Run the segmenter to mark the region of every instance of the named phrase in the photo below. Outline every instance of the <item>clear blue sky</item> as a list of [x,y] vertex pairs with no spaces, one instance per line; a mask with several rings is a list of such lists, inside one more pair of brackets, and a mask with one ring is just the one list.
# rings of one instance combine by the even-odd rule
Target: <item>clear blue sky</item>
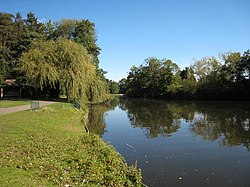
[[102,49],[100,57],[101,64],[100,65],[104,70],[108,71],[107,78],[117,81],[126,76],[132,64],[138,66],[147,58],[153,56],[160,58],[167,58],[173,60],[182,68],[191,64],[193,58],[198,59],[204,56],[216,56],[220,53],[228,51],[236,51],[243,52],[250,48],[250,0],[0,0],[0,11],[11,13],[21,12],[24,17],[31,11],[41,20],[47,20],[58,21],[63,18],[88,19],[96,24],[98,40],[98,44]]

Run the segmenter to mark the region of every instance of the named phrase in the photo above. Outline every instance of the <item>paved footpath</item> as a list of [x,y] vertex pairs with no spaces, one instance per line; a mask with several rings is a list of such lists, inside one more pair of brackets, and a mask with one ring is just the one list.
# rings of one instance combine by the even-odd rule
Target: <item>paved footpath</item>
[[[2,115],[16,112],[26,110],[30,110],[31,108],[31,104],[29,105],[25,105],[13,107],[7,108],[0,108],[0,115]],[[55,102],[49,101],[39,101],[39,108],[42,107],[52,104],[56,103]]]

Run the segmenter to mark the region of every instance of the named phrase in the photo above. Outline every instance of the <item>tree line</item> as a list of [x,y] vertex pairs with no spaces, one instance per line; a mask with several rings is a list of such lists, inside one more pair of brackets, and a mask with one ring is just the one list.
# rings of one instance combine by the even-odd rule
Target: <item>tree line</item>
[[75,100],[79,100],[95,102],[103,101],[109,99],[109,85],[108,81],[105,77],[105,71],[99,68],[99,61],[98,56],[101,50],[96,42],[97,38],[95,30],[95,24],[88,20],[64,19],[54,22],[50,20],[43,24],[32,12],[28,13],[25,19],[20,13],[12,14],[0,12],[0,85],[6,79],[15,79],[19,85],[25,88],[23,92],[27,95],[35,97],[59,97],[59,95],[66,95],[69,101]]
[[248,50],[242,54],[238,52],[229,52],[221,54],[217,57],[204,57],[198,60],[195,60],[192,65],[181,70],[179,66],[171,60],[167,59],[159,59],[155,57],[151,57],[145,60],[145,62],[138,67],[134,66],[131,68],[127,78],[124,78],[119,81],[120,92],[126,94],[130,97],[157,98],[184,99],[228,99],[232,100],[245,99],[250,100],[250,51]]

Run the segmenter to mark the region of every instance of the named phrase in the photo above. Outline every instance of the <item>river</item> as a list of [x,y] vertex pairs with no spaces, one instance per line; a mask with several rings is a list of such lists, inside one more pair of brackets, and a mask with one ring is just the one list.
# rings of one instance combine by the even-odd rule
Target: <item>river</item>
[[137,163],[138,167],[142,170],[143,181],[147,186],[166,187],[201,187],[211,186],[216,187],[250,187],[250,103],[241,101],[175,101],[140,99],[133,99],[120,97],[108,104],[94,105],[90,108],[89,121],[88,127],[90,131],[99,134],[105,142],[112,144],[115,148],[125,159],[129,165]]

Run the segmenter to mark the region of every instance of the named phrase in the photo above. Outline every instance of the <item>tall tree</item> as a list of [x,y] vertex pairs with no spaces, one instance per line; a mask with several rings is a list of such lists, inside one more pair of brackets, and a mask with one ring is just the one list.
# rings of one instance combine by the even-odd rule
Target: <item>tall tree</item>
[[119,92],[119,86],[117,82],[110,80],[108,80],[109,88],[109,90],[111,94],[118,94]]
[[250,50],[248,50],[244,52],[241,56],[238,65],[237,63],[236,72],[236,78],[238,82],[247,81],[249,81],[250,79]]
[[13,42],[14,30],[14,25],[13,20],[14,16],[11,14],[0,12],[0,43],[0,47],[7,47],[11,46]]
[[55,25],[57,29],[55,33],[55,34],[57,38],[59,37],[63,37],[69,39],[74,39],[75,37],[75,32],[77,20],[73,19],[64,19],[60,20],[61,21],[55,23]]
[[5,65],[3,61],[1,59],[0,61],[0,83],[1,85],[4,81],[5,75]]
[[145,60],[145,64],[138,67],[132,67],[127,78],[127,86],[128,90],[127,91],[128,95],[132,96],[141,97],[149,97],[153,98],[158,97],[172,97],[177,92],[180,87],[181,79],[179,75],[179,69],[178,65],[174,63],[170,60],[164,60],[166,59],[161,60],[154,57]]
[[45,41],[41,40],[33,42],[33,44],[30,50],[22,55],[21,59],[21,68],[28,78],[30,82],[33,86],[38,88],[43,89],[48,86],[54,87],[59,84],[61,92],[66,94],[69,100],[76,100],[98,102],[107,99],[109,96],[107,87],[105,83],[97,77],[94,65],[91,62],[92,56],[88,54],[87,50],[82,46],[70,40],[62,38],[56,41]]
[[119,93],[124,94],[126,94],[128,86],[127,83],[127,79],[126,78],[122,78],[118,83],[119,87]]
[[88,20],[81,20],[76,23],[75,34],[75,41],[80,44],[81,44],[87,49],[88,53],[92,55],[93,57],[93,63],[97,68],[98,70],[99,66],[99,62],[98,55],[99,55],[101,50],[98,46],[96,42],[97,42],[97,38],[95,30],[95,24],[91,22]]
[[62,21],[56,22],[52,25],[56,28],[51,30],[52,26],[51,24],[47,24],[47,30],[48,30],[52,31],[50,37],[51,38],[57,39],[61,37],[64,37],[68,39],[71,39],[79,44],[83,45],[87,50],[89,54],[93,56],[92,61],[96,68],[97,72],[101,77],[103,72],[99,70],[99,63],[98,54],[99,56],[101,50],[98,46],[96,42],[97,42],[97,38],[95,28],[95,24],[88,20],[64,19],[60,20]]
[[186,67],[185,69],[181,71],[180,75],[182,80],[180,92],[180,97],[189,98],[194,98],[195,96],[195,95],[197,84],[196,78],[195,78],[193,69],[190,67]]
[[191,67],[194,71],[195,75],[198,80],[202,79],[209,75],[212,71],[216,71],[220,68],[221,64],[220,64],[219,60],[214,57],[203,57],[203,58],[199,60],[195,60],[193,65]]
[[15,17],[11,14],[0,12],[0,54],[1,68],[0,73],[3,78],[1,79],[4,79],[4,77],[10,77],[10,73],[13,62],[12,50],[12,46],[15,45],[15,31],[13,19]]

